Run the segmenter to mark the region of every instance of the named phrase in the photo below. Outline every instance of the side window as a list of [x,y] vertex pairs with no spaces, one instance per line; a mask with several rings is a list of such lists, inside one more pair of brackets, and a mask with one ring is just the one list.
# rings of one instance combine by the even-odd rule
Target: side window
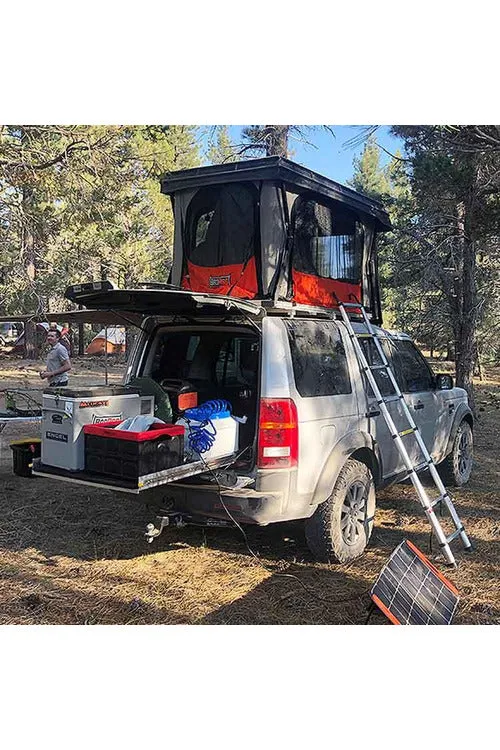
[[296,387],[301,397],[311,397],[333,395],[348,394],[352,392],[347,360],[345,351],[338,328],[334,323],[326,322],[316,322],[303,320],[286,321],[292,358],[292,363]]
[[[394,387],[386,370],[374,370],[372,373],[378,387],[382,396],[389,396],[395,393]],[[369,365],[375,365],[382,364],[382,360],[373,340],[368,338],[364,339],[359,339],[363,348],[365,356]],[[382,345],[386,356],[391,364],[391,353],[386,341],[382,341]],[[374,397],[370,384],[366,379],[366,387],[370,396]]]
[[433,377],[432,372],[425,359],[412,342],[408,340],[399,340],[393,342],[394,348],[394,354],[395,366],[401,371],[401,387],[402,391],[408,393],[431,390],[433,386]]

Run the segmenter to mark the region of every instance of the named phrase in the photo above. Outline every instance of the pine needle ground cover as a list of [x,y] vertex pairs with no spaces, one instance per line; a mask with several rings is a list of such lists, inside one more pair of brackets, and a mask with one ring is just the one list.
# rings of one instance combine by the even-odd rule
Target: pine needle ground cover
[[[378,493],[375,527],[366,555],[345,567],[315,563],[307,549],[300,522],[258,528],[246,527],[248,547],[239,529],[167,529],[150,547],[143,538],[144,526],[153,518],[139,502],[108,492],[37,478],[26,479],[13,474],[10,441],[40,434],[29,425],[9,425],[1,436],[0,475],[0,624],[364,624],[370,603],[368,592],[393,549],[406,537],[420,548],[458,588],[461,598],[453,624],[499,624],[500,618],[500,472],[498,461],[500,438],[500,369],[486,371],[483,381],[476,383],[479,420],[475,430],[475,467],[469,486],[454,491],[457,510],[476,549],[472,555],[465,554],[458,544],[455,548],[460,567],[449,571],[429,548],[429,528],[411,485],[397,485]],[[40,387],[37,364],[7,358],[0,360],[0,387]],[[104,381],[102,362],[75,359],[71,382],[74,387]],[[120,382],[121,367],[110,362],[109,382]],[[377,612],[370,619],[371,625],[387,622]]]

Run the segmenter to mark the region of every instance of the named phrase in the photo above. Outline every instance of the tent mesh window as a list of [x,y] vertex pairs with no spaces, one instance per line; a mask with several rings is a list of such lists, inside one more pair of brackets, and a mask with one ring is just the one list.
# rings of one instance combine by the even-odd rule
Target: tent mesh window
[[339,280],[354,283],[360,283],[362,268],[363,246],[363,227],[354,214],[332,204],[308,195],[297,199],[293,220],[293,267],[298,271],[329,279]]
[[190,203],[186,218],[186,230],[184,248],[188,260],[195,265],[206,267],[214,267],[245,263],[256,253],[258,239],[258,223],[257,219],[258,193],[253,186],[236,183],[226,185],[209,187],[198,190]]

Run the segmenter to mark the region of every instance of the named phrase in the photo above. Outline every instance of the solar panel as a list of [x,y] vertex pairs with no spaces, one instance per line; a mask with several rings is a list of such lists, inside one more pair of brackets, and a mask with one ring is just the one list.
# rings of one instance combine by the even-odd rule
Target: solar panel
[[379,575],[370,593],[373,601],[393,624],[443,625],[450,624],[459,601],[458,591],[430,562],[411,542],[405,539],[394,551]]

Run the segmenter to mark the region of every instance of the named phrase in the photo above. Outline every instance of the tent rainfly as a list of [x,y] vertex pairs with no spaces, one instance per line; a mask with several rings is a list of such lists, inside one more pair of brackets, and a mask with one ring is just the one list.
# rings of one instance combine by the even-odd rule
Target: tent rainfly
[[374,322],[381,322],[381,314],[376,249],[376,234],[391,229],[389,217],[380,203],[281,157],[265,158],[172,172],[161,180],[162,192],[171,196],[174,213],[174,256],[170,282],[186,290],[227,295],[244,299],[283,300],[303,305],[335,307],[338,299],[344,302],[361,301]]

